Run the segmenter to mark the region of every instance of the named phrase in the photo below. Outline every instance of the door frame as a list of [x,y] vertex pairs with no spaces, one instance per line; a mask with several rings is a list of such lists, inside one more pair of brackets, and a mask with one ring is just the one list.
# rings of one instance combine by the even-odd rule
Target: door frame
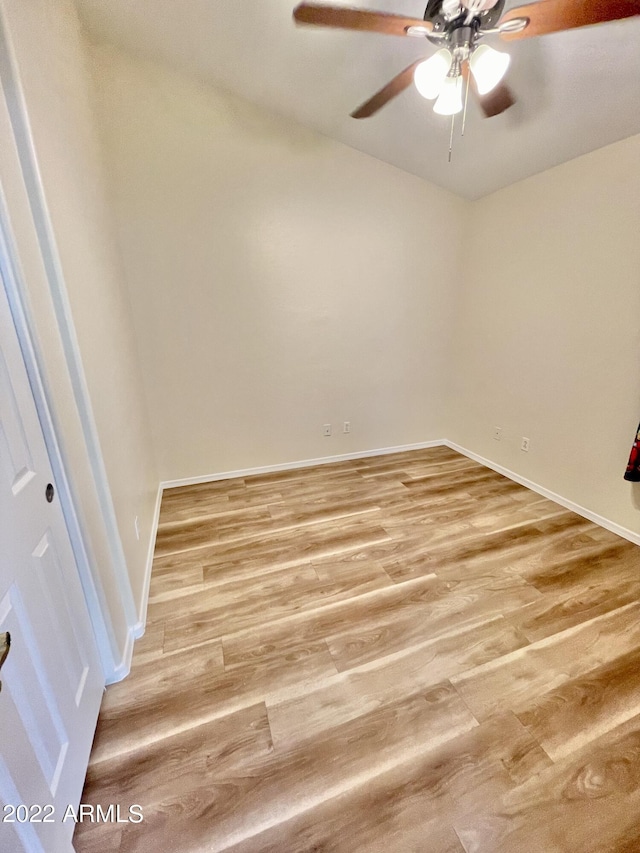
[[0,284],[6,293],[27,373],[53,473],[60,502],[93,627],[103,669],[106,675],[107,668],[114,667],[108,627],[105,621],[99,595],[90,567],[90,560],[81,524],[76,511],[66,471],[48,403],[41,371],[39,367],[31,330],[25,311],[16,270],[15,255],[10,246],[6,204],[4,198],[0,192]]
[[26,193],[35,235],[43,263],[46,283],[53,307],[51,320],[61,341],[66,371],[72,388],[74,408],[81,428],[109,552],[110,566],[100,566],[114,575],[128,629],[125,648],[116,636],[103,589],[90,537],[76,509],[72,473],[65,464],[63,436],[56,431],[56,396],[47,379],[45,352],[37,334],[37,327],[29,311],[29,288],[21,272],[20,256],[13,237],[8,203],[0,186],[0,268],[34,399],[50,459],[84,594],[95,635],[106,683],[121,680],[128,672],[134,638],[142,633],[135,606],[122,544],[76,335],[62,269],[38,167],[25,101],[21,87],[3,10],[0,5],[0,97],[4,102],[19,160],[19,178]]

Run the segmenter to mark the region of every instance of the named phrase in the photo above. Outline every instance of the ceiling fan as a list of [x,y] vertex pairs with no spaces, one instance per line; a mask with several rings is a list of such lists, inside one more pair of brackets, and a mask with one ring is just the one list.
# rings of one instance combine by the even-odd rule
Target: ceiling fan
[[486,35],[497,35],[506,40],[522,39],[627,18],[640,14],[640,0],[541,0],[511,9],[503,15],[505,0],[428,0],[423,20],[366,10],[321,5],[304,2],[295,8],[293,15],[296,23],[427,39],[440,48],[431,58],[414,61],[350,115],[358,120],[372,116],[414,81],[418,90],[425,98],[435,100],[434,112],[453,117],[463,109],[462,94],[464,81],[471,87],[485,116],[499,115],[515,103],[514,95],[503,81],[511,57],[481,42]]

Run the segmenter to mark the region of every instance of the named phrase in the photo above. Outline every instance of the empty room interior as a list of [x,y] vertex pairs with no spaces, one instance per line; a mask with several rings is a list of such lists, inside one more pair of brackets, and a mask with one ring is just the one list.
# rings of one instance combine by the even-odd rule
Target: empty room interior
[[632,853],[640,851],[640,99],[640,2],[445,0],[365,0],[297,6],[289,0],[0,0],[0,341],[2,516],[0,571],[0,849],[12,853]]

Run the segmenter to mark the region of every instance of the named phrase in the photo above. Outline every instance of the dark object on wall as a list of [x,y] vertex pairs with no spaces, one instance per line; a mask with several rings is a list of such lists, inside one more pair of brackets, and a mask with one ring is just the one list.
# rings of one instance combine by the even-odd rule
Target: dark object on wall
[[626,480],[634,482],[640,482],[640,424],[632,447],[626,471],[624,477]]

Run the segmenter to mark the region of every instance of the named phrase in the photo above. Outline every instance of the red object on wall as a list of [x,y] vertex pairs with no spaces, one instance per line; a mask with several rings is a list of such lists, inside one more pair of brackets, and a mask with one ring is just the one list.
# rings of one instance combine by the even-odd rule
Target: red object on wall
[[626,471],[624,475],[624,479],[634,482],[640,482],[640,424],[632,447]]

